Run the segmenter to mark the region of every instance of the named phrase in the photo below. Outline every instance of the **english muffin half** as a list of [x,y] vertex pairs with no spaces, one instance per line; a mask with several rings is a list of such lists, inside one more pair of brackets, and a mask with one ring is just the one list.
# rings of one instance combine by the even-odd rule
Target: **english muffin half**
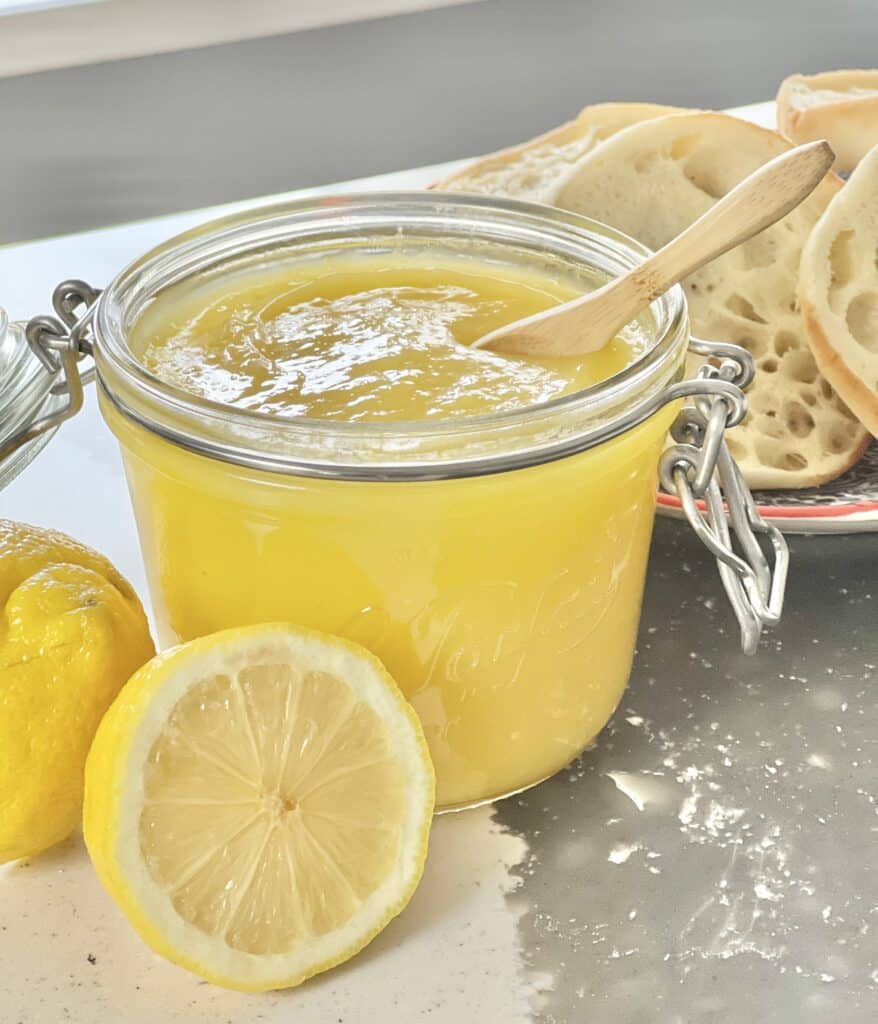
[[839,70],[807,76],[799,74],[790,76],[782,82],[777,97],[777,117],[779,130],[792,141],[798,143],[824,138],[830,142],[836,154],[835,169],[844,173],[851,171],[868,151],[878,144],[878,70]]
[[682,109],[646,103],[605,103],[585,107],[575,119],[525,143],[482,157],[438,184],[438,189],[491,194],[540,202],[559,177],[603,140],[629,125],[651,118],[686,112]]
[[818,221],[805,246],[800,271],[799,294],[812,351],[821,371],[873,435],[878,436],[878,149],[877,145],[862,160],[845,186],[833,199]]

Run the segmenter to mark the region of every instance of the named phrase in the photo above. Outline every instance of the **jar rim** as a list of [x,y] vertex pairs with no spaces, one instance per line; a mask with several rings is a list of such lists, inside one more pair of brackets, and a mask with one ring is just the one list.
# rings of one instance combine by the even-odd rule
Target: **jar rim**
[[213,458],[275,472],[361,479],[428,478],[485,474],[532,465],[588,448],[618,433],[616,420],[630,418],[631,405],[652,397],[677,378],[689,332],[685,292],[679,284],[651,304],[650,312],[656,326],[653,344],[631,364],[605,380],[563,396],[511,410],[432,421],[361,422],[289,417],[222,404],[184,391],[160,380],[140,363],[127,345],[128,329],[146,303],[166,287],[250,253],[267,254],[315,237],[371,237],[383,230],[388,236],[484,239],[532,248],[535,253],[559,254],[607,277],[637,265],[651,250],[619,231],[583,216],[540,204],[489,196],[423,190],[329,195],[261,206],[206,223],[154,247],[121,271],[100,295],[94,317],[96,367],[103,395],[124,415],[175,444]]

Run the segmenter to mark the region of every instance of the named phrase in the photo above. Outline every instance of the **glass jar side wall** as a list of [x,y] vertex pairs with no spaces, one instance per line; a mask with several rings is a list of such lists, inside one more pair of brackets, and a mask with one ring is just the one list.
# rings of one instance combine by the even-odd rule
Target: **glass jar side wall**
[[161,642],[166,645],[230,626],[284,619],[351,637],[383,660],[421,716],[437,769],[439,806],[462,806],[512,792],[542,780],[575,757],[607,722],[627,683],[634,647],[654,511],[658,457],[674,410],[668,408],[625,435],[574,456],[524,470],[456,480],[387,483],[325,480],[253,471],[185,451],[132,423],[103,397],[102,410],[122,447]]

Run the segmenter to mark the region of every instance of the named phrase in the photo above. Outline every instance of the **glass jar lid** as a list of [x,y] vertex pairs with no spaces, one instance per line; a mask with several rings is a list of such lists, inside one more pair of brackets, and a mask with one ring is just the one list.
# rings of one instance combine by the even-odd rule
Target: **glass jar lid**
[[[0,405],[0,451],[19,432],[42,417],[53,412],[63,404],[63,399],[54,392],[58,374],[48,369],[27,344],[23,325],[9,322],[5,310],[0,308]],[[56,427],[42,432],[0,459],[0,489],[9,484],[36,456],[54,435]]]

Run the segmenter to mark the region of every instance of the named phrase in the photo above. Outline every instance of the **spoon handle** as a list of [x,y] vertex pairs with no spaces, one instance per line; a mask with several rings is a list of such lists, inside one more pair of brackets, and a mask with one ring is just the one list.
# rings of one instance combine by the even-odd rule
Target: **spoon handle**
[[479,339],[473,347],[488,347],[502,352],[562,356],[597,351],[609,341],[646,306],[688,275],[783,218],[814,190],[831,167],[835,155],[827,142],[820,140],[791,149],[751,173],[681,233],[631,271],[584,296],[500,328]]

